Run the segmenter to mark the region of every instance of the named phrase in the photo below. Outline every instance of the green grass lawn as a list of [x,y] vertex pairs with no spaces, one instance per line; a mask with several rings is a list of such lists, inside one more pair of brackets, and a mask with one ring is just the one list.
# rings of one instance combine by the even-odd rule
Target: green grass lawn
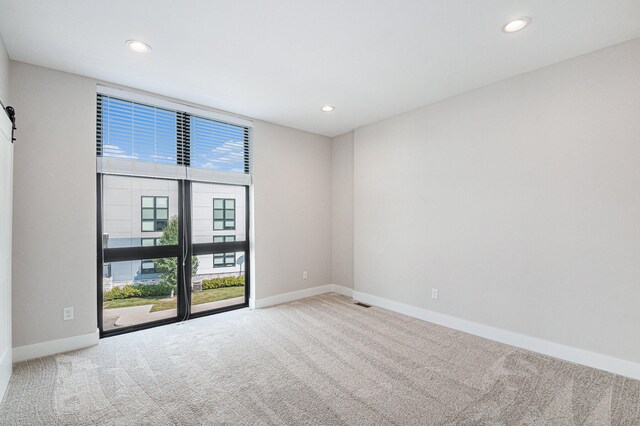
[[[144,305],[153,304],[151,312],[159,311],[176,308],[177,297],[170,300],[168,296],[153,297],[144,297],[121,299],[103,302],[103,309],[111,309]],[[227,287],[202,291],[192,293],[192,303],[194,305],[222,300],[244,296],[244,286],[237,287]]]

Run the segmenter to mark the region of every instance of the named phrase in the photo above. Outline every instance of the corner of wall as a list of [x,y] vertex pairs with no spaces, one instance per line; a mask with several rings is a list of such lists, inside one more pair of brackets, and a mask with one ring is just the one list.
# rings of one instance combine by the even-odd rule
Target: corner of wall
[[353,173],[354,159],[353,154],[354,132],[350,132],[331,138],[331,212],[332,230],[331,234],[332,240],[332,283],[353,289],[354,284],[353,245],[354,241],[353,234],[353,222],[354,208]]
[[94,332],[82,335],[79,335],[61,339],[51,340],[39,343],[17,347],[13,347],[13,360],[15,363],[57,354],[86,348],[97,345],[100,338],[98,328]]
[[[255,239],[255,267],[252,272],[252,280],[255,284],[252,295],[258,306],[260,300],[329,284],[331,279],[331,217],[327,212],[331,204],[331,141],[329,137],[258,120],[254,121],[254,169],[253,182],[255,193],[253,199]],[[303,279],[303,271],[308,271],[308,279]],[[280,248],[287,251],[287,255],[283,256]]]
[[7,106],[9,99],[9,87],[10,59],[6,47],[0,33],[0,100]]

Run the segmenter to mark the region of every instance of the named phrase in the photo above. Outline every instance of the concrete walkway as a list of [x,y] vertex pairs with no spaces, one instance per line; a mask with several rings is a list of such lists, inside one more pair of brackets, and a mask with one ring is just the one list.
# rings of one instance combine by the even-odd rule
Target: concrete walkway
[[[160,311],[150,312],[154,304],[148,304],[146,305],[109,309],[103,310],[103,326],[105,330],[145,323],[167,318],[174,317],[177,315],[177,308]],[[193,313],[216,309],[244,303],[244,296],[217,301],[193,305],[192,306]]]
[[150,311],[154,305],[152,304],[138,306],[109,309],[103,310],[103,321],[106,326],[107,320],[114,320],[114,327],[120,327],[129,326],[158,320],[177,316],[177,311],[175,308],[161,311],[151,312]]
[[205,311],[214,309],[218,309],[224,307],[241,304],[244,303],[244,296],[232,298],[211,302],[194,305],[193,304],[191,309],[192,313]]

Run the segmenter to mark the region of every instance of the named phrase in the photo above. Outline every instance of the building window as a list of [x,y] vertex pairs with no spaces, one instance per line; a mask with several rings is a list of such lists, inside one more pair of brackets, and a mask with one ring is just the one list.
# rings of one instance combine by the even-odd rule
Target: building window
[[[217,253],[213,255],[213,267],[216,268],[227,267],[231,267],[235,266],[236,260],[236,255],[233,251],[229,253]],[[229,236],[213,236],[213,243],[231,242],[235,242],[235,236],[231,235]]]
[[159,245],[159,242],[160,238],[141,238],[141,245],[142,247],[155,246]]
[[144,232],[151,232],[162,231],[167,226],[168,218],[168,197],[164,196],[142,196],[142,221],[141,230]]
[[213,230],[235,230],[235,199],[225,199],[213,198]]
[[[148,274],[156,274],[157,270],[154,261],[149,259],[141,260],[141,266],[140,273],[141,275]],[[155,246],[159,245],[159,238],[141,238],[141,247]]]
[[155,263],[151,260],[146,259],[141,261],[141,275],[149,274],[153,274],[157,273]]

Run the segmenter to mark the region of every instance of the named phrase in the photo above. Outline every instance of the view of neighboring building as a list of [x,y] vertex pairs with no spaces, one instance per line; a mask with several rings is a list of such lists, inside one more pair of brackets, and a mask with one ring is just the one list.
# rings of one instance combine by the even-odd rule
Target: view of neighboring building
[[[178,217],[178,182],[174,180],[156,179],[111,175],[105,177],[103,187],[104,211],[104,230],[103,234],[104,248],[137,247],[160,245],[164,230],[170,219]],[[246,239],[245,224],[245,188],[240,186],[202,183],[194,183],[192,187],[192,209],[193,243],[215,243],[241,241]],[[115,286],[121,287],[127,284],[147,283],[157,281],[159,273],[152,258],[139,261],[117,262],[105,264],[104,272],[105,278],[104,285],[106,291]],[[242,274],[244,267],[244,257],[233,252],[197,256],[198,266],[191,283],[197,283],[209,278]]]
[[[102,305],[102,334],[116,329],[120,332],[140,324],[183,319],[194,313],[210,313],[220,309],[247,306],[248,296],[245,276],[248,253],[247,222],[248,185],[250,181],[250,130],[245,119],[236,124],[207,117],[211,113],[174,104],[154,107],[155,99],[139,98],[141,102],[133,101],[138,95],[101,87],[96,99],[98,117],[96,149],[99,190],[101,241],[97,255],[103,260],[101,289]],[[110,92],[118,96],[111,96],[103,92]]]

